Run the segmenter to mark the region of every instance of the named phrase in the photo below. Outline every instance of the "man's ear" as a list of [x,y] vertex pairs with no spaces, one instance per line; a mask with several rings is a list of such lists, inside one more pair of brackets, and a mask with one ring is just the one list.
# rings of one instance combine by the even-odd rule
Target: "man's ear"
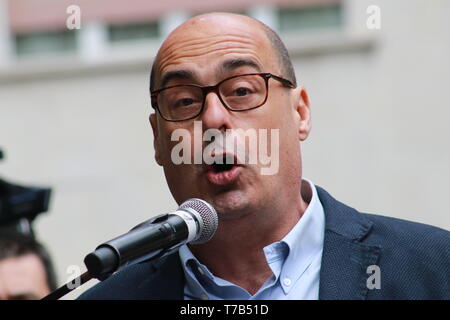
[[295,97],[294,95],[295,101],[295,111],[299,117],[298,124],[298,128],[299,140],[302,141],[306,140],[311,130],[311,120],[310,103],[308,95],[306,91],[303,87],[299,86],[294,90]]
[[158,164],[158,165],[162,166],[160,151],[159,136],[157,120],[157,116],[156,113],[152,113],[154,114],[150,114],[149,119],[152,129],[154,137],[153,143],[154,145],[155,156],[155,160]]

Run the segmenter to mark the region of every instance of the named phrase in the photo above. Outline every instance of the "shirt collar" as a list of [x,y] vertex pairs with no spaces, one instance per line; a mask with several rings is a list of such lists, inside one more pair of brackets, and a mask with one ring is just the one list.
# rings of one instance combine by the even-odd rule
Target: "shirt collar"
[[[277,278],[281,278],[281,285],[285,294],[288,294],[290,290],[311,264],[314,259],[317,255],[322,254],[325,222],[324,211],[321,203],[318,197],[317,191],[313,183],[307,179],[303,179],[302,183],[306,183],[310,190],[312,195],[307,208],[297,223],[289,233],[282,239],[265,247],[264,249],[267,259],[273,251],[278,251],[281,258],[284,259],[281,271],[274,275]],[[209,270],[209,269],[198,261],[186,244],[179,248],[179,254],[187,281],[188,283],[195,284],[195,292],[191,293],[199,296],[205,293],[203,287],[198,280],[198,277],[204,277],[210,280],[217,279]],[[283,250],[286,246],[288,250]]]
[[[302,183],[307,183],[311,191],[312,196],[307,208],[297,223],[293,228],[281,241],[287,245],[289,249],[288,254],[283,266],[280,277],[283,290],[287,294],[296,282],[310,266],[315,257],[322,253],[324,240],[325,217],[323,208],[318,196],[317,191],[313,183],[304,178]],[[290,281],[283,281],[288,278]]]

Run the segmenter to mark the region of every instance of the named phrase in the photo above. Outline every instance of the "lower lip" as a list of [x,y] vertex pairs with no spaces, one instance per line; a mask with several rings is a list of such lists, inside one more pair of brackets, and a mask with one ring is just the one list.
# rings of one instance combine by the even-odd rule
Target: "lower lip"
[[219,185],[221,186],[230,184],[235,182],[238,178],[240,173],[241,167],[237,166],[232,166],[234,167],[230,170],[225,171],[221,172],[215,172],[212,170],[207,171],[206,175],[209,182],[210,182],[215,185]]

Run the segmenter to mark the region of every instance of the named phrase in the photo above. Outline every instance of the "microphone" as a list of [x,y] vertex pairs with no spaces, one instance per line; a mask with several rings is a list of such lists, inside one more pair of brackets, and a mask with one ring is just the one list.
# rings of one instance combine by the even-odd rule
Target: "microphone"
[[136,226],[127,233],[115,238],[100,245],[94,251],[85,257],[84,262],[88,270],[89,275],[100,280],[104,280],[113,273],[127,266],[147,260],[159,258],[176,250],[182,245],[186,243],[200,244],[208,241],[213,237],[218,225],[218,219],[216,211],[210,204],[203,200],[196,198],[192,198],[182,203],[176,211],[170,213],[157,216]]

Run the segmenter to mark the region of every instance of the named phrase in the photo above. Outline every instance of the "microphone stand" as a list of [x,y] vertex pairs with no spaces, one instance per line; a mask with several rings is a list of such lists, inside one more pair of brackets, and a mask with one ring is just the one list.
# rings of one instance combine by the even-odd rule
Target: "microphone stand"
[[[67,294],[77,288],[78,286],[72,285],[69,282],[67,283],[43,298],[40,300],[57,300],[61,298],[63,296]],[[80,286],[82,285],[93,278],[89,273],[89,271],[84,272],[80,277],[80,282],[79,286]]]

